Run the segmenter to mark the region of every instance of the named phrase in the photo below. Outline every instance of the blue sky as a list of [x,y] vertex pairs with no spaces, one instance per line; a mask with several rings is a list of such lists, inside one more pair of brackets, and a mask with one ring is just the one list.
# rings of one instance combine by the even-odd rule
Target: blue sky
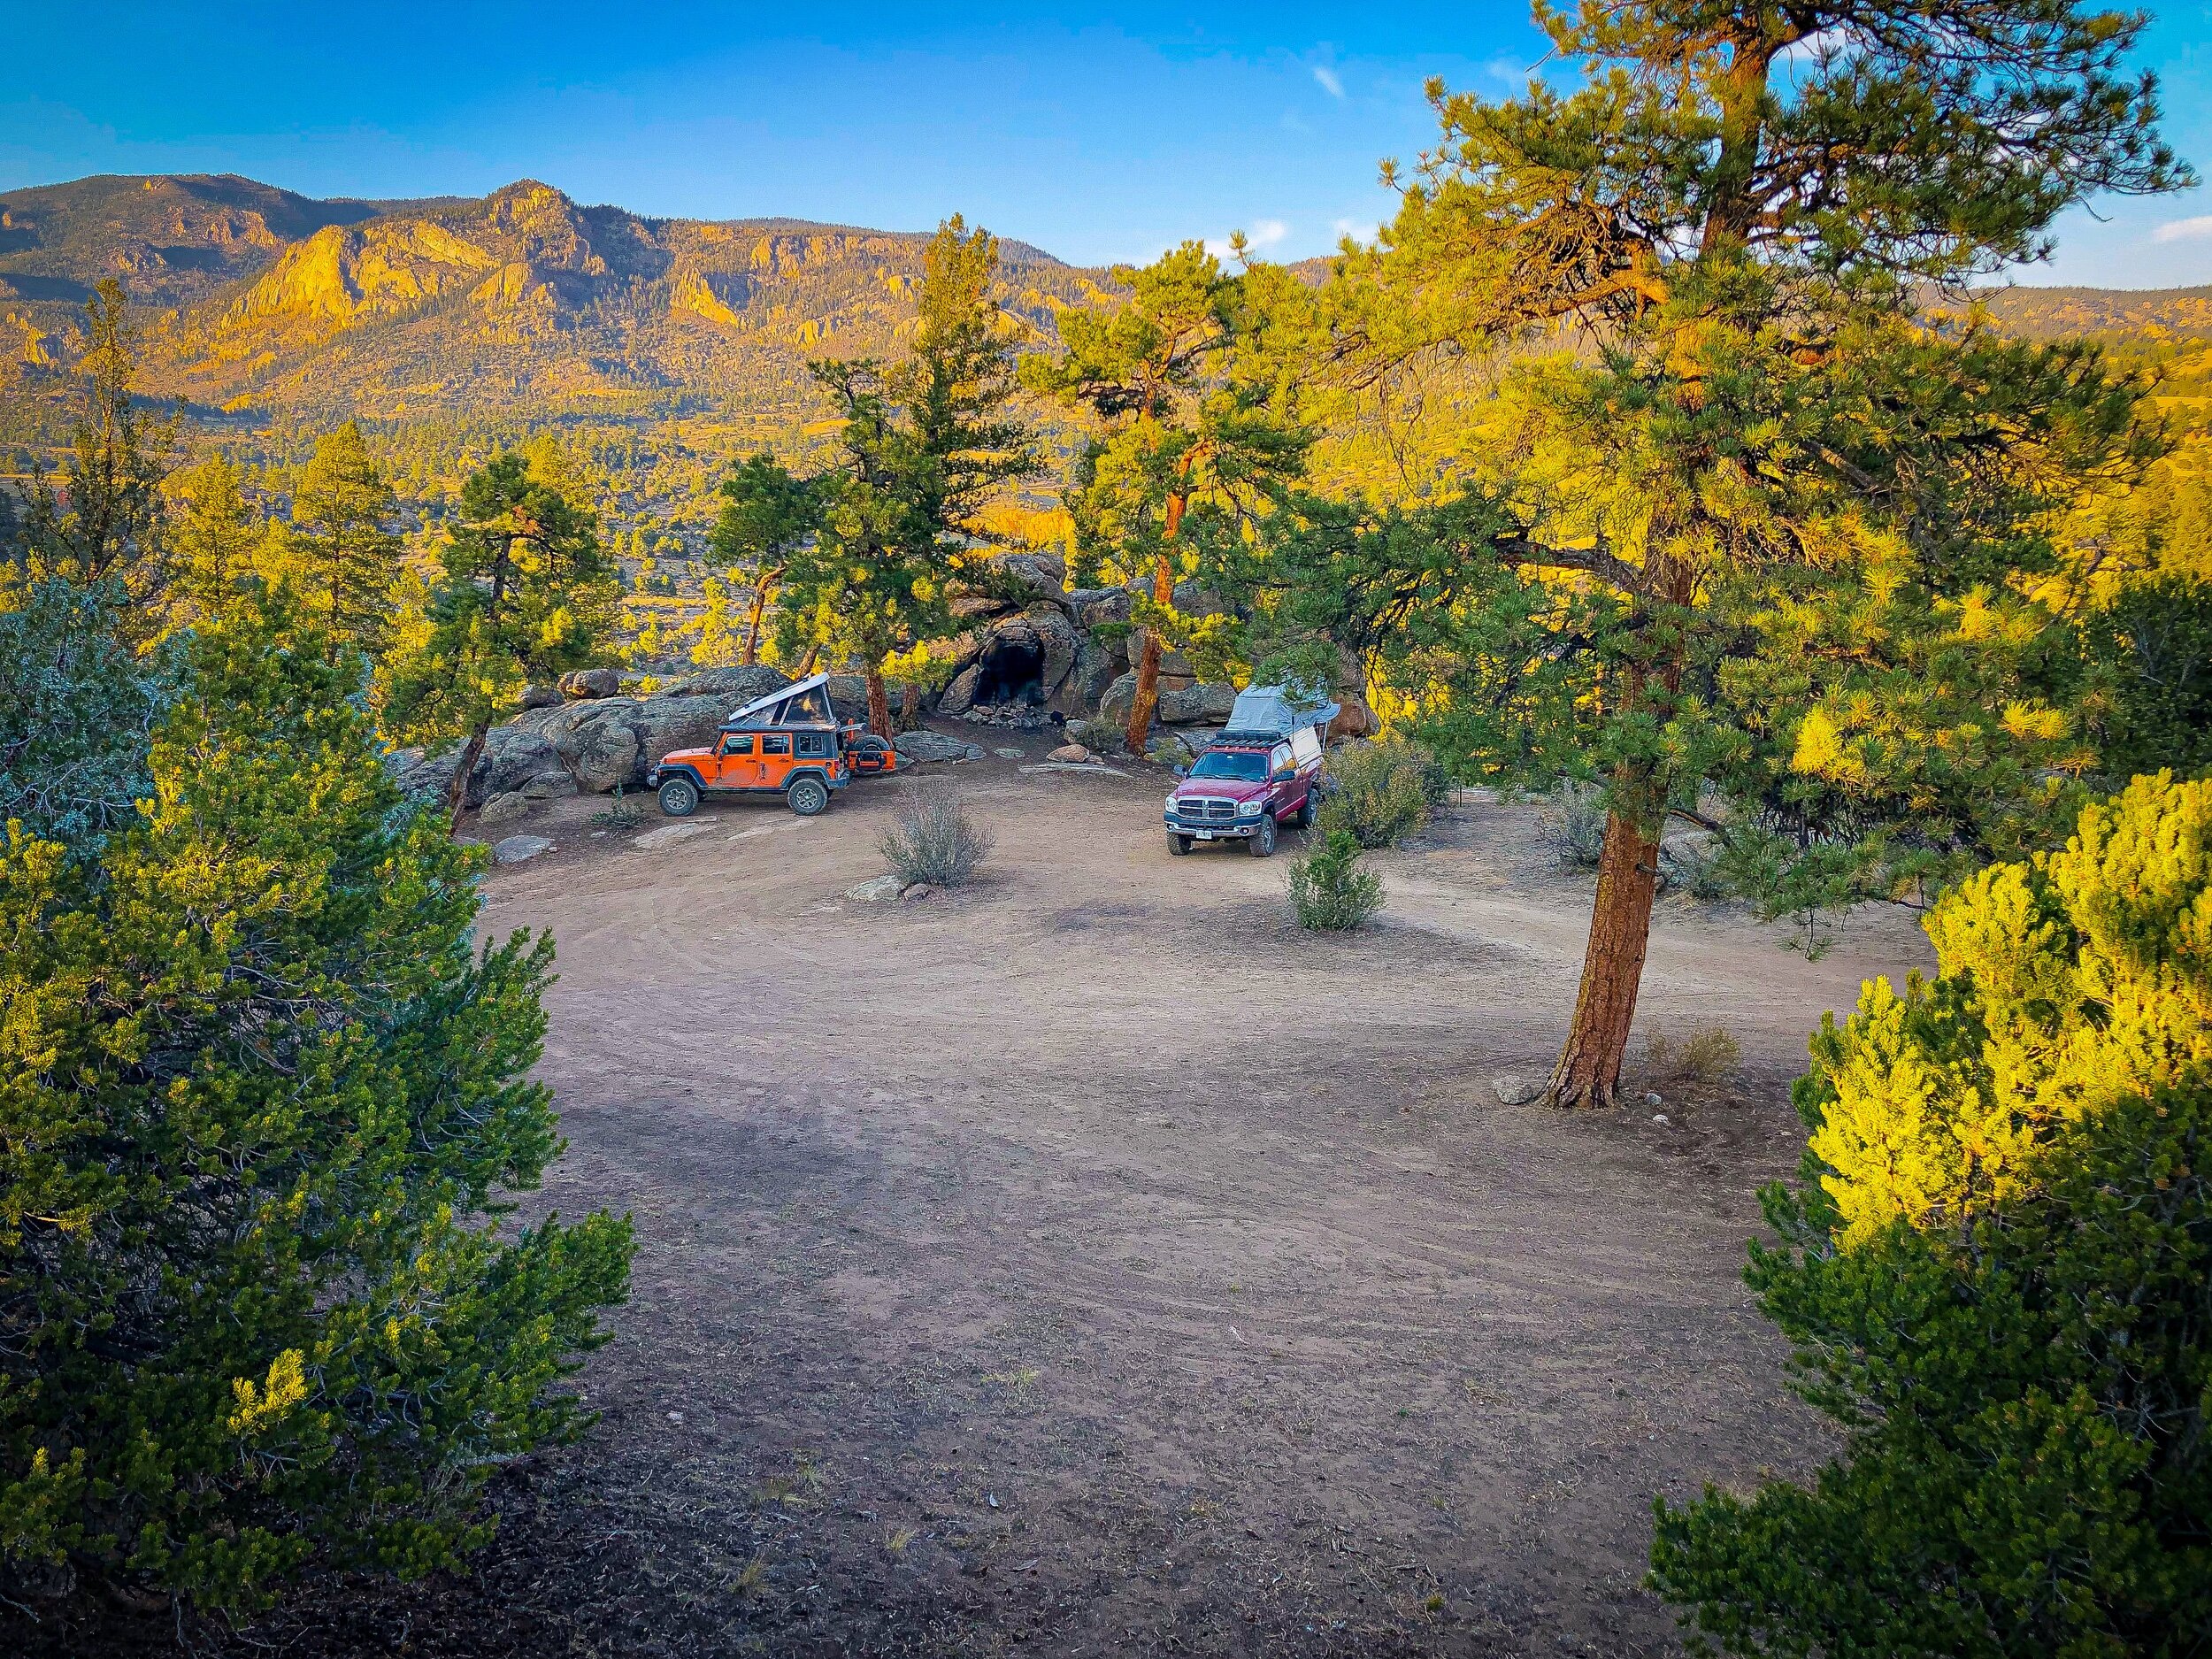
[[[1517,86],[1545,50],[1522,4],[1124,6],[1112,18],[1058,7],[659,4],[658,0],[456,6],[121,4],[101,9],[96,30],[54,0],[0,0],[9,73],[0,78],[0,188],[105,173],[235,172],[316,196],[477,195],[525,175],[642,212],[721,218],[776,214],[890,228],[926,228],[951,211],[1080,263],[1143,257],[1181,239],[1245,230],[1272,257],[1319,253],[1391,211],[1375,174],[1382,156],[1414,157],[1433,132],[1420,87],[1426,74],[1493,94]],[[2066,221],[2059,259],[2023,280],[2144,287],[2212,283],[2212,190],[2105,204]],[[2162,78],[2170,139],[2212,174],[2212,4],[2159,5],[2142,61]]]

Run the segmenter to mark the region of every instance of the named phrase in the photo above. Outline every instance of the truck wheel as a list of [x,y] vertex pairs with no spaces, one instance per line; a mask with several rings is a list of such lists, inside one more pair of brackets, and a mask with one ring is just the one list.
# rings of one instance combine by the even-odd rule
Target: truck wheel
[[1293,819],[1294,827],[1303,830],[1310,826],[1316,815],[1317,808],[1314,792],[1310,787]]
[[1278,832],[1276,819],[1271,812],[1263,812],[1257,829],[1247,844],[1252,856],[1261,858],[1271,857],[1275,849]]
[[1169,852],[1176,856],[1187,856],[1192,849],[1192,840],[1190,836],[1169,832],[1166,837]]
[[811,777],[805,777],[794,781],[787,790],[787,802],[792,810],[801,817],[814,817],[826,810],[830,801],[829,792],[820,780]]
[[664,781],[658,791],[659,804],[664,815],[673,818],[687,817],[694,813],[700,803],[701,795],[697,786],[687,777],[675,777]]

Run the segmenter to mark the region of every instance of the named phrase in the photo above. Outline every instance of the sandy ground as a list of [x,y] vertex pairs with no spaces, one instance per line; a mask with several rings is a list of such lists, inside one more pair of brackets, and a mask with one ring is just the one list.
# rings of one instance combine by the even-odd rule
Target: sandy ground
[[1641,1588],[1652,1499],[1807,1467],[1824,1446],[1739,1276],[1760,1183],[1790,1169],[1802,1138],[1786,1092],[1822,1010],[1850,1006],[1860,978],[1928,961],[1909,917],[1864,915],[1814,963],[1739,913],[1662,901],[1639,1022],[1647,1033],[1726,1025],[1747,1055],[1737,1083],[1602,1115],[1502,1107],[1490,1087],[1500,1072],[1541,1073],[1570,1012],[1587,918],[1588,877],[1562,872],[1538,841],[1535,809],[1468,803],[1417,847],[1377,857],[1390,895],[1379,923],[1355,937],[1305,936],[1286,921],[1285,864],[1223,850],[1171,861],[1157,825],[1164,778],[1034,774],[999,755],[946,768],[999,838],[983,878],[961,893],[883,905],[842,896],[884,867],[875,846],[901,783],[860,784],[815,821],[764,802],[710,803],[691,838],[649,851],[591,828],[600,801],[559,803],[534,825],[558,850],[489,878],[488,928],[550,927],[561,958],[545,1063],[572,1144],[542,1196],[560,1210],[629,1210],[640,1233],[634,1294],[582,1380],[603,1420],[586,1442],[502,1478],[503,1533],[473,1578],[334,1595],[260,1632],[292,1651],[443,1654],[1642,1654],[1676,1651],[1671,1617]]

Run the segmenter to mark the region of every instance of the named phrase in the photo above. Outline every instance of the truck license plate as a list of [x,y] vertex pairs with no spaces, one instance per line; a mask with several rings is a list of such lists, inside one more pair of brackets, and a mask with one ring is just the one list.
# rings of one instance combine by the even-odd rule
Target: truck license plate
[[1209,829],[1199,829],[1194,832],[1195,840],[1209,841],[1214,839],[1214,832]]

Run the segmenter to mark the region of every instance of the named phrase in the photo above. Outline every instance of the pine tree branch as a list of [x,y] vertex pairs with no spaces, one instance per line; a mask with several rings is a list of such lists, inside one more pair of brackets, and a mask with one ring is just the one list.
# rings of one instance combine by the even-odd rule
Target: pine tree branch
[[1611,553],[1602,541],[1586,549],[1560,549],[1546,547],[1518,533],[1494,538],[1493,545],[1502,558],[1517,565],[1577,572],[1592,575],[1631,596],[1646,596],[1648,591],[1647,572]]

